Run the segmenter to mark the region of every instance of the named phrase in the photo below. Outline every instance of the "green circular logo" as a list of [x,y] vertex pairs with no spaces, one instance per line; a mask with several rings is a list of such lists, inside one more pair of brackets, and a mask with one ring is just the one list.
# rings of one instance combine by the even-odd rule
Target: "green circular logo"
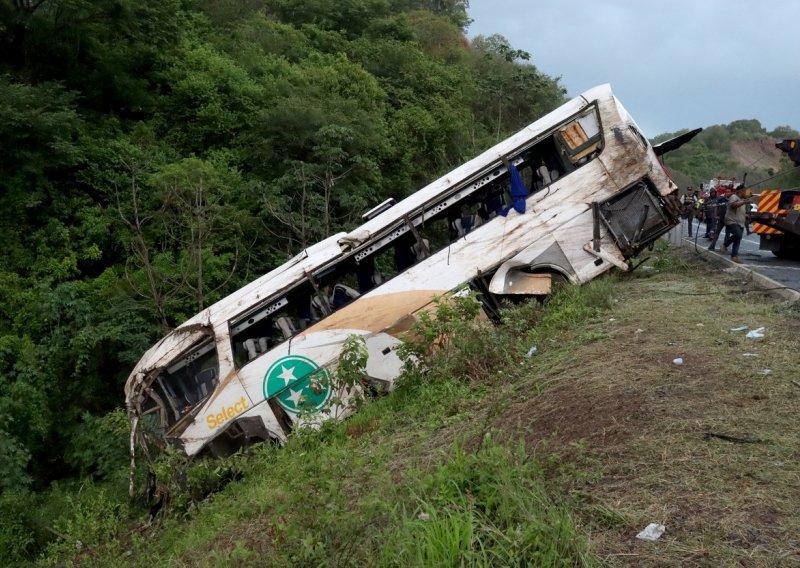
[[275,398],[281,407],[290,413],[297,414],[303,411],[317,411],[323,408],[330,398],[332,393],[330,373],[325,369],[320,367],[309,358],[297,355],[289,355],[276,360],[269,368],[265,375],[263,384],[264,396],[268,399]]

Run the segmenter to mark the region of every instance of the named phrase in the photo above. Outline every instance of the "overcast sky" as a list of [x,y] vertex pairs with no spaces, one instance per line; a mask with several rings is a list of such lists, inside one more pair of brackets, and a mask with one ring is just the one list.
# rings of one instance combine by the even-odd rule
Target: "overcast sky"
[[739,119],[758,119],[768,131],[782,124],[800,128],[800,0],[470,0],[470,15],[474,21],[468,29],[468,36],[502,34],[514,47],[531,53],[531,63],[548,75],[561,78],[561,83],[572,97],[597,84],[608,83],[648,137],[681,129],[726,124]]

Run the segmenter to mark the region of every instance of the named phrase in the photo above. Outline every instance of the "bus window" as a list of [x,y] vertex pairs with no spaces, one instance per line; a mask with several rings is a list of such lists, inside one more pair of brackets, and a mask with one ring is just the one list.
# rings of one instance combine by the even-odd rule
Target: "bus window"
[[[385,236],[368,244],[355,254],[357,262],[392,243],[396,271],[401,272],[447,246],[493,218],[507,212],[510,204],[510,174],[506,168],[498,167],[493,170],[486,170],[449,193],[442,195],[440,200],[428,203],[414,214],[406,217],[404,223],[393,226]],[[550,191],[550,186],[598,156],[603,148],[603,140],[596,106],[592,106],[577,116],[554,128],[521,150],[513,162],[529,192],[533,194],[543,190]],[[424,242],[424,254],[416,255],[411,252],[415,245],[421,250]]]
[[[485,191],[481,192],[478,196],[479,204],[478,213],[484,222],[500,214],[505,208],[507,203],[506,199],[505,190],[500,184],[494,184]],[[527,187],[533,187],[532,184]]]
[[143,415],[149,417],[147,421],[151,428],[167,429],[209,396],[217,386],[219,370],[217,352],[213,339],[209,338],[184,356],[174,361],[158,375],[151,385],[146,402],[143,405]]
[[269,302],[230,324],[230,333],[233,349],[235,367],[238,368],[247,362],[266,352],[279,341],[275,326],[275,320],[272,316],[288,304],[288,299],[284,297],[274,301]]
[[417,259],[414,247],[416,243],[414,236],[409,233],[407,233],[395,241],[394,250],[394,262],[396,271],[401,272],[417,263]]
[[596,110],[593,107],[559,129],[557,135],[559,141],[569,161],[576,165],[581,165],[596,155],[601,148],[602,139],[600,129],[600,125]]
[[[296,285],[282,297],[265,302],[249,312],[229,322],[230,337],[234,356],[234,364],[237,369],[283,342],[288,340],[360,296],[357,270],[348,268],[350,264],[342,264],[310,279],[305,279]],[[378,279],[374,271],[368,271],[360,277],[365,280]]]
[[376,255],[370,255],[357,265],[356,276],[357,287],[360,294],[363,294],[383,283],[385,278],[376,265]]
[[303,281],[284,296],[268,301],[229,323],[230,337],[233,351],[235,368],[239,368],[281,343],[289,339],[326,315],[327,306],[320,303],[308,281]]

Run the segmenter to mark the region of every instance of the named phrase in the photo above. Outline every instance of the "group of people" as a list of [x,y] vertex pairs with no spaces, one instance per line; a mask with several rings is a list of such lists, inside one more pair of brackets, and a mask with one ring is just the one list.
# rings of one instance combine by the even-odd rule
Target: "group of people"
[[702,223],[705,223],[705,233],[704,238],[710,241],[708,250],[715,250],[720,234],[724,231],[725,236],[720,250],[725,253],[730,252],[731,260],[735,263],[742,264],[738,256],[741,241],[745,232],[749,232],[747,221],[747,212],[750,201],[749,197],[750,193],[743,184],[735,184],[731,187],[719,186],[708,191],[703,191],[702,184],[700,192],[689,186],[682,200],[683,214],[687,220],[690,237],[693,236],[692,227],[693,220],[697,220],[698,237]]

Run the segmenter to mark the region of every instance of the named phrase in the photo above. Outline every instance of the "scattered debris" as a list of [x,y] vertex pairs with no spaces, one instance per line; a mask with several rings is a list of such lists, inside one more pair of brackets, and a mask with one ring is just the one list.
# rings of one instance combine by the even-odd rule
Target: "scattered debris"
[[679,357],[675,359],[671,362],[675,365],[683,365],[684,363],[684,361],[682,357]]
[[704,327],[704,324],[702,323],[698,323],[697,322],[696,327]]
[[704,439],[707,440],[711,438],[717,438],[731,442],[736,443],[760,443],[764,442],[764,440],[753,438],[745,438],[716,433],[710,432],[704,432]]
[[765,328],[764,327],[760,327],[747,333],[746,337],[752,339],[760,339],[764,337]]
[[534,344],[529,350],[526,355],[527,358],[530,358],[537,353],[538,350],[536,346]]
[[616,321],[616,318],[608,318],[610,319],[607,321],[612,322]]
[[643,540],[651,541],[655,541],[663,535],[665,531],[665,526],[657,523],[650,523],[647,527],[636,535],[636,538]]
[[759,374],[764,375],[768,375],[772,373],[772,370],[770,369],[762,369],[759,373]]
[[756,353],[743,353],[742,356],[747,357],[757,357],[760,356]]
[[745,331],[749,329],[749,326],[745,325],[743,325],[741,326],[729,329],[730,332],[738,332]]

